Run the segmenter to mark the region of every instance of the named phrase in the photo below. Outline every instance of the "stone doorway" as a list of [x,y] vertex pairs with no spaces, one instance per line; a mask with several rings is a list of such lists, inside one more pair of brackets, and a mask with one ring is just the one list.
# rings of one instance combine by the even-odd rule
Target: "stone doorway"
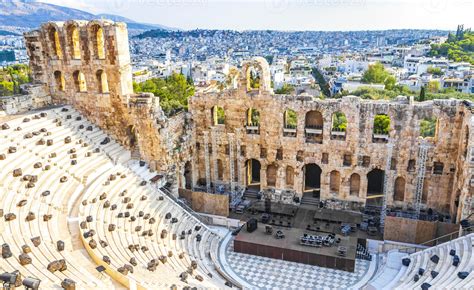
[[367,191],[366,205],[379,207],[382,206],[383,199],[384,185],[384,178],[385,172],[382,170],[377,168],[370,171],[367,175],[368,182]]
[[260,175],[261,165],[259,161],[255,159],[250,159],[246,161],[247,179],[247,184],[248,190],[259,191],[260,191]]
[[306,164],[303,168],[303,173],[304,179],[303,186],[303,196],[305,196],[315,198],[320,198],[320,190],[321,172],[322,172],[321,168],[317,165],[313,163],[309,163],[311,164]]

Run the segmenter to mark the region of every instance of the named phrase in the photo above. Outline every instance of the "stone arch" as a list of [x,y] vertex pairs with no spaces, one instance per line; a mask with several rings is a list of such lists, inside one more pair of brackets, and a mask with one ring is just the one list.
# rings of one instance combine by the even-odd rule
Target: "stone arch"
[[[249,91],[257,89],[261,91],[272,91],[271,86],[270,69],[267,61],[262,57],[254,57],[253,59],[242,64],[241,86],[245,86],[248,92]],[[258,74],[258,78],[257,82],[258,86],[257,88],[253,87],[250,81],[251,73],[256,71]]]
[[247,111],[247,125],[250,126],[259,126],[260,124],[260,112],[254,108],[249,108]]
[[289,186],[293,186],[294,184],[294,168],[291,166],[287,166],[285,172],[285,177],[286,185]]
[[388,135],[390,130],[390,125],[391,121],[390,117],[386,114],[378,114],[374,116],[373,129],[373,134],[380,135]]
[[367,204],[372,205],[381,206],[383,199],[384,183],[384,179],[385,171],[380,169],[376,168],[367,173],[367,178]]
[[347,128],[347,119],[345,114],[339,111],[332,114],[331,123],[332,121],[331,130],[331,131],[340,132],[345,132]]
[[65,79],[63,73],[60,71],[55,71],[54,73],[55,85],[55,89],[58,91],[64,92],[65,90]]
[[89,26],[89,40],[92,45],[93,56],[94,55],[96,59],[105,59],[105,39],[103,27],[97,22],[91,22]]
[[109,93],[109,89],[107,76],[105,72],[102,70],[98,70],[96,73],[96,79],[98,91],[100,93],[105,94]]
[[303,189],[304,192],[310,191],[313,192],[313,197],[315,193],[317,195],[321,194],[320,193],[321,181],[321,175],[322,171],[321,169],[317,164],[313,163],[308,163],[303,166],[303,172],[304,176]]
[[394,188],[394,201],[404,201],[405,195],[405,183],[406,183],[404,178],[399,176],[399,177],[396,178]]
[[296,129],[297,127],[297,114],[294,110],[290,109],[285,110],[283,117],[284,125],[285,130],[286,129]]
[[72,22],[72,23],[67,24],[66,30],[67,40],[67,46],[69,50],[69,55],[71,59],[81,59],[80,37],[79,30],[77,23]]
[[322,113],[318,111],[314,110],[307,112],[305,116],[305,128],[314,129],[323,129],[324,122],[323,119]]
[[62,51],[59,34],[58,29],[55,25],[52,24],[51,23],[47,29],[49,43],[51,44],[51,54],[54,58],[61,59],[63,54]]
[[341,177],[339,171],[335,170],[334,170],[330,172],[330,192],[333,193],[339,193],[341,181]]
[[350,195],[353,196],[359,196],[360,188],[360,175],[356,173],[353,173],[350,177]]
[[246,182],[248,189],[259,190],[260,190],[260,174],[261,166],[260,162],[256,159],[248,159],[246,162]]
[[278,168],[275,164],[271,164],[267,166],[266,174],[267,176],[267,186],[275,187],[276,186],[277,174]]
[[212,122],[213,125],[224,125],[225,123],[225,112],[223,108],[218,106],[213,106],[211,110]]
[[217,176],[218,180],[223,181],[224,177],[224,170],[223,161],[221,159],[217,159]]
[[73,74],[74,83],[76,91],[77,92],[87,92],[87,88],[86,81],[84,74],[80,71],[75,71]]
[[308,111],[305,116],[305,141],[309,143],[317,143],[322,144],[323,142],[323,130],[324,122],[322,113],[318,111],[314,110],[310,111]]

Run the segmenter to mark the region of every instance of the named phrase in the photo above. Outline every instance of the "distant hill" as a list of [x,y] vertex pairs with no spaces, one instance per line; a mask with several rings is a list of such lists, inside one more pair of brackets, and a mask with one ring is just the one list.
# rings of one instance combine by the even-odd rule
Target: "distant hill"
[[16,36],[20,35],[20,34],[4,30],[0,30],[0,36],[5,36],[9,35]]
[[97,15],[76,9],[50,4],[25,0],[0,0],[0,26],[12,26],[33,28],[38,27],[43,23],[49,21],[63,21],[73,19],[88,20],[104,18],[110,19],[116,21],[125,21],[130,29],[138,29],[142,30],[157,29],[169,29],[168,27],[157,25],[139,23],[121,16],[105,14]]

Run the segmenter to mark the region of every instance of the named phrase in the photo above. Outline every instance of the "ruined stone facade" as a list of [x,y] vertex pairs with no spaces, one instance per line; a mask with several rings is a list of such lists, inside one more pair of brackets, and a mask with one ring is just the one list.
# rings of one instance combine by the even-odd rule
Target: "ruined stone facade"
[[[132,151],[132,156],[146,160],[152,169],[163,171],[176,178],[176,186],[184,188],[205,187],[209,192],[221,185],[232,191],[245,188],[272,189],[272,199],[288,202],[316,193],[321,200],[334,199],[362,206],[386,193],[388,206],[407,209],[415,207],[415,192],[423,192],[421,198],[423,206],[447,213],[459,220],[471,213],[472,180],[474,161],[474,133],[472,113],[469,107],[459,100],[439,100],[417,103],[405,97],[400,97],[393,101],[372,101],[351,97],[321,100],[306,96],[275,95],[271,87],[268,63],[262,58],[256,58],[244,64],[241,71],[228,81],[228,88],[220,92],[196,94],[189,100],[189,111],[167,119],[159,105],[159,99],[151,94],[133,94],[131,68],[126,25],[105,20],[53,22],[44,24],[40,29],[25,34],[31,69],[35,83],[44,85],[54,104],[70,104]],[[428,118],[437,118],[436,131],[434,137],[420,138],[420,122]],[[374,119],[378,114],[390,117],[389,132],[374,132]],[[420,144],[428,145],[424,181],[419,187],[420,166]],[[348,122],[345,130],[333,130],[333,116],[335,112],[343,113]],[[288,124],[289,110],[296,116],[294,124]]]
[[93,21],[47,22],[40,29],[26,33],[25,37],[33,78],[36,83],[43,84],[51,95],[54,104],[70,104],[132,151],[132,157],[145,159],[153,170],[165,171],[174,168],[175,144],[184,130],[176,130],[176,123],[184,127],[180,117],[175,120],[166,118],[159,104],[159,98],[149,94],[133,94],[127,27],[125,23],[117,23],[106,20],[97,20]]
[[[255,184],[258,189],[273,189],[277,193],[283,194],[288,190],[300,198],[317,191],[321,200],[334,199],[365,205],[370,191],[383,195],[383,178],[386,173],[386,193],[388,206],[406,209],[414,208],[419,164],[419,149],[422,142],[428,145],[425,177],[422,190],[422,206],[450,214],[458,220],[470,212],[471,202],[471,150],[473,143],[472,112],[460,100],[438,100],[419,103],[402,96],[393,101],[369,101],[355,97],[321,100],[306,96],[277,95],[272,92],[268,78],[262,77],[260,88],[252,89],[248,84],[248,69],[252,65],[266,73],[268,66],[263,59],[257,58],[243,66],[235,88],[215,93],[198,94],[191,99],[190,107],[193,123],[196,153],[191,163],[192,174],[188,174],[193,184],[204,186],[209,182],[213,185],[223,184],[230,188],[233,181],[240,188],[250,187]],[[420,121],[430,118],[437,118],[435,136],[420,138]],[[375,115],[387,115],[391,120],[388,134],[373,131]],[[346,132],[333,129],[333,115],[337,112],[343,113],[347,120]],[[296,126],[288,126],[285,121],[287,109],[297,113]],[[259,120],[256,124],[250,115],[252,110],[258,111]],[[217,121],[215,114],[216,109],[222,113]],[[375,169],[380,175],[371,180]],[[260,165],[258,172],[251,168]],[[390,169],[385,168],[390,160]]]

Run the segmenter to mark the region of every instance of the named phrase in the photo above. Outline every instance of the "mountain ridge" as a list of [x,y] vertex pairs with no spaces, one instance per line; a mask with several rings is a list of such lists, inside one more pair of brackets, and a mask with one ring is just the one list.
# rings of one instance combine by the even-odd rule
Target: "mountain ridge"
[[100,14],[96,15],[88,12],[76,9],[42,2],[23,0],[0,0],[0,26],[11,26],[33,28],[39,27],[42,23],[50,21],[63,21],[73,19],[89,20],[105,18],[116,21],[126,22],[129,29],[145,30],[156,29],[170,30],[171,28],[157,24],[147,24],[138,22],[118,15],[110,14]]

